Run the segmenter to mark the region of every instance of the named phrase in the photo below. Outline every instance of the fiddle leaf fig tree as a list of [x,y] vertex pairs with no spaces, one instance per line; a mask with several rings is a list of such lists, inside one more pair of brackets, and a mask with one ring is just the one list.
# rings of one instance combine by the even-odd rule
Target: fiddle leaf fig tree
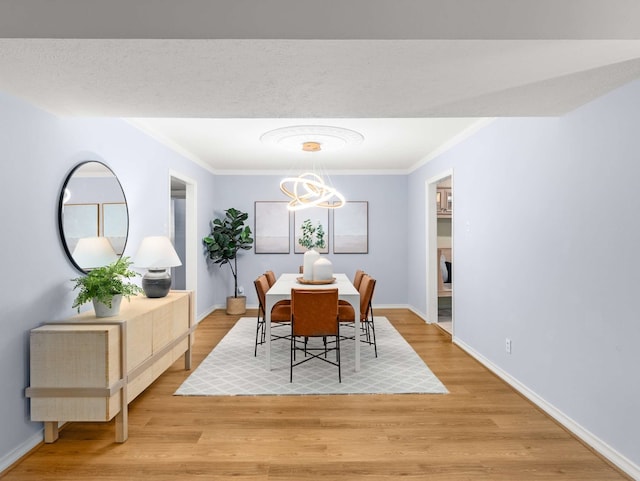
[[222,218],[216,218],[211,223],[211,234],[203,238],[203,242],[207,249],[209,258],[221,266],[228,264],[234,278],[234,297],[238,297],[238,282],[237,257],[238,251],[251,249],[253,244],[252,232],[249,226],[245,225],[245,222],[248,218],[248,214],[234,208],[230,208],[225,211],[225,216]]

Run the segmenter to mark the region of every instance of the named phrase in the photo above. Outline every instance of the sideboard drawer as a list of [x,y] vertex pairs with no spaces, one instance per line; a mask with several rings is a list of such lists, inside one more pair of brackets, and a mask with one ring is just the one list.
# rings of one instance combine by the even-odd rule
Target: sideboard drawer
[[117,384],[121,377],[120,348],[120,328],[116,325],[54,325],[42,326],[31,331],[30,339],[31,359],[31,385],[48,389],[50,397],[34,397],[31,401],[31,420],[36,421],[51,421],[63,419],[83,419],[89,421],[108,421],[116,415],[120,408],[120,389],[109,397],[65,397],[66,392],[70,389],[109,389]]

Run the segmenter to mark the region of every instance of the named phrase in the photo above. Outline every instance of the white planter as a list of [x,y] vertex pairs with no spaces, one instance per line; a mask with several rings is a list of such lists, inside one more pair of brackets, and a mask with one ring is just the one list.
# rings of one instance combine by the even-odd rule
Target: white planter
[[114,295],[112,299],[111,307],[105,304],[94,299],[93,301],[94,309],[96,317],[109,317],[114,316],[119,314],[121,301],[122,301],[122,295]]
[[320,254],[313,248],[304,253],[303,268],[303,279],[306,281],[313,281],[313,266],[316,260],[320,259]]

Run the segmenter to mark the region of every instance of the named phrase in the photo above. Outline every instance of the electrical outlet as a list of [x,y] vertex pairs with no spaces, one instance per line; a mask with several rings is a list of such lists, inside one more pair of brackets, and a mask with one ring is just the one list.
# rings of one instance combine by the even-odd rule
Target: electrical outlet
[[243,295],[244,293],[244,287],[242,286],[238,286],[238,294],[239,294]]
[[509,354],[511,354],[512,347],[512,343],[511,339],[507,338],[506,337],[505,348],[506,352]]

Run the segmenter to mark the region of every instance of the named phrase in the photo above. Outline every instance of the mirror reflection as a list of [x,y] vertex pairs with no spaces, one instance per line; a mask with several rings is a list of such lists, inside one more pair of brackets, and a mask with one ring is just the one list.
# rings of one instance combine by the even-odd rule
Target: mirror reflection
[[80,164],[73,169],[65,180],[60,196],[59,215],[59,226],[62,242],[66,253],[76,268],[85,273],[91,269],[109,264],[122,256],[126,245],[128,230],[128,213],[126,199],[120,183],[114,173],[103,163],[96,161],[88,161]]

